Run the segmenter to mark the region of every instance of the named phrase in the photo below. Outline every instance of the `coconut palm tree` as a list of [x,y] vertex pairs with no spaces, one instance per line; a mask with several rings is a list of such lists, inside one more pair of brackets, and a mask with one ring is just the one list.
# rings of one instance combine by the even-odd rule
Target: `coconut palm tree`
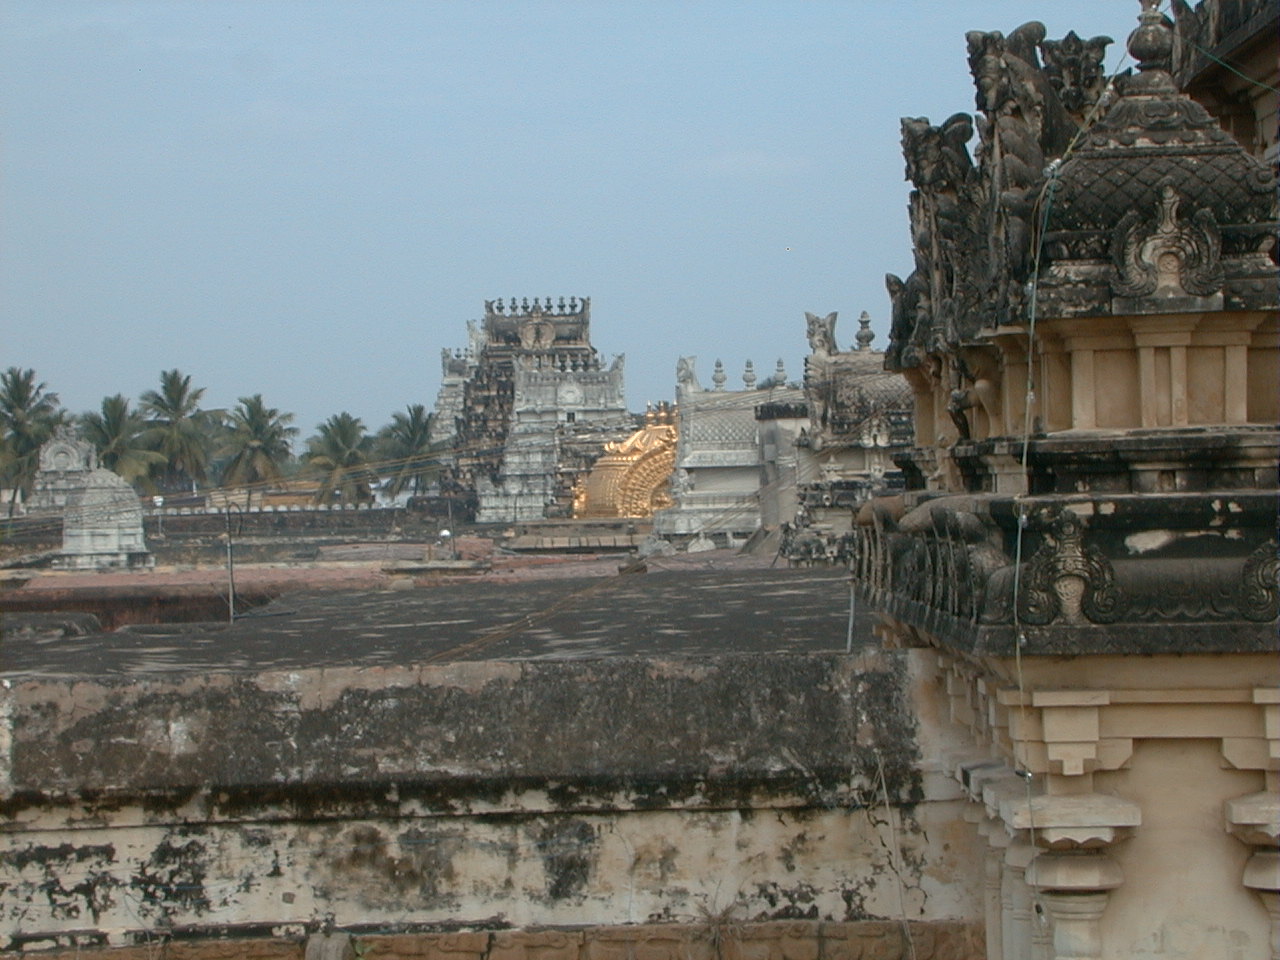
[[151,472],[166,462],[163,455],[146,447],[142,437],[148,426],[141,415],[129,409],[129,401],[121,393],[103,398],[100,412],[88,412],[80,416],[79,421],[83,437],[96,448],[101,465],[116,473],[127,481],[148,491],[155,489],[150,479]]
[[145,434],[147,445],[164,456],[163,478],[165,486],[170,489],[194,490],[198,484],[207,481],[209,458],[209,434],[218,419],[217,412],[200,410],[199,403],[205,388],[191,388],[191,378],[175,369],[161,372],[160,391],[148,390],[140,396],[141,410],[148,419],[148,428]]
[[411,404],[404,413],[393,413],[391,422],[379,431],[376,447],[380,462],[380,471],[387,479],[385,490],[391,496],[396,496],[411,485],[414,495],[418,495],[443,469],[439,453],[445,445],[432,444],[431,434],[434,415],[427,413],[423,404]]
[[0,476],[12,489],[9,506],[9,516],[15,511],[19,493],[29,495],[38,468],[40,447],[53,435],[55,428],[65,421],[65,416],[56,393],[48,391],[45,383],[36,381],[34,370],[11,367],[0,374]]
[[219,455],[230,457],[223,469],[222,484],[230,486],[258,484],[279,479],[285,466],[292,456],[292,439],[299,430],[291,425],[294,416],[266,406],[260,393],[252,396],[239,398],[239,404],[229,415],[227,438],[219,449]]
[[307,471],[322,477],[322,484],[316,502],[330,502],[335,493],[342,504],[373,501],[372,484],[376,479],[376,474],[370,466],[372,439],[366,433],[362,421],[344,411],[332,416],[318,427],[317,434],[308,439],[308,450],[305,456]]

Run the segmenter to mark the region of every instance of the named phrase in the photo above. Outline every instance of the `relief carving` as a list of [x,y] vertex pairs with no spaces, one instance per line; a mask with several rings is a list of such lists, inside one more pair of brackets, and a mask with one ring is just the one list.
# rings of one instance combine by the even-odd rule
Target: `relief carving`
[[1042,513],[1036,524],[1044,529],[1044,541],[1028,563],[1021,577],[1017,606],[1019,619],[1028,624],[1042,626],[1060,619],[1068,623],[1081,623],[1086,619],[1092,623],[1106,624],[1118,621],[1127,608],[1124,595],[1117,585],[1111,564],[1096,548],[1084,542],[1084,526],[1080,518],[1068,509],[1057,507]]
[[1246,619],[1256,622],[1272,622],[1280,615],[1280,590],[1277,583],[1280,578],[1280,562],[1277,555],[1278,543],[1273,539],[1258,547],[1245,562],[1242,573],[1242,583],[1239,606],[1241,613]]
[[806,333],[810,348],[813,353],[829,355],[837,352],[834,330],[838,313],[832,312],[824,317],[819,317],[812,313],[806,311]]
[[1210,296],[1222,289],[1224,277],[1221,255],[1221,238],[1212,213],[1205,209],[1196,210],[1189,222],[1178,217],[1180,198],[1171,184],[1165,184],[1161,190],[1158,209],[1154,218],[1144,218],[1138,211],[1130,210],[1120,221],[1113,236],[1112,249],[1113,272],[1112,289],[1117,296],[1132,298],[1156,296]]

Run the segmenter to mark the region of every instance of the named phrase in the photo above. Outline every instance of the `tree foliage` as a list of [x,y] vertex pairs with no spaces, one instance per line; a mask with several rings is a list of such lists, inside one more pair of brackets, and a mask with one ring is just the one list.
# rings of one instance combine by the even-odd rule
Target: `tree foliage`
[[317,433],[308,439],[308,449],[305,455],[307,471],[321,478],[321,486],[317,496],[317,502],[330,503],[335,496],[343,504],[369,502],[373,500],[372,487],[378,476],[371,465],[373,438],[367,435],[362,421],[344,411],[332,416],[318,427]]
[[219,418],[216,412],[200,410],[199,403],[206,389],[191,387],[191,377],[174,369],[161,372],[160,391],[148,390],[140,396],[141,410],[148,419],[148,428],[144,436],[147,445],[164,457],[164,465],[161,469],[166,489],[193,489],[208,480],[210,438]]
[[228,419],[228,435],[218,451],[219,455],[230,457],[223,469],[222,484],[229,486],[238,486],[259,484],[279,479],[292,455],[292,438],[298,434],[298,428],[291,426],[293,415],[265,405],[261,393],[247,397],[241,397],[237,407],[232,410]]
[[424,404],[411,404],[402,412],[393,413],[391,422],[379,431],[376,448],[380,463],[380,471],[386,479],[385,492],[393,498],[410,487],[417,496],[442,471],[442,462],[439,455],[445,445],[434,445],[431,440],[433,414],[427,413]]
[[100,412],[89,412],[78,417],[83,438],[95,446],[101,466],[113,471],[127,481],[146,490],[154,489],[150,476],[153,470],[164,465],[165,459],[162,454],[148,448],[144,440],[147,424],[139,413],[130,409],[129,400],[119,393],[102,399]]
[[65,419],[57,394],[49,391],[45,383],[37,381],[34,370],[11,367],[0,373],[0,475],[12,490],[9,506],[10,516],[15,508],[19,492],[29,495],[39,464],[39,452],[42,445],[52,437],[54,431]]

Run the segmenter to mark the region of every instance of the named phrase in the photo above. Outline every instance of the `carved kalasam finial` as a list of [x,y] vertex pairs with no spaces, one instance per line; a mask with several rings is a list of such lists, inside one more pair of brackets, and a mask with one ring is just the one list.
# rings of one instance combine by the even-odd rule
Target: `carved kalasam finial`
[[751,390],[755,389],[757,378],[754,369],[753,361],[747,358],[742,378],[744,385],[747,390]]
[[777,385],[782,386],[786,385],[787,375],[783,359],[779,358],[776,363],[776,367],[773,379]]
[[870,317],[868,311],[862,311],[859,319],[860,329],[856,335],[857,349],[860,351],[868,350],[875,337],[874,333],[870,328]]
[[1140,0],[1142,7],[1139,17],[1139,26],[1130,35],[1127,42],[1127,49],[1137,62],[1138,75],[1127,79],[1123,92],[1128,95],[1143,94],[1175,94],[1176,90],[1169,72],[1174,39],[1171,21],[1158,10],[1158,0]]
[[728,377],[725,373],[722,361],[718,358],[715,363],[712,379],[715,390],[723,390]]

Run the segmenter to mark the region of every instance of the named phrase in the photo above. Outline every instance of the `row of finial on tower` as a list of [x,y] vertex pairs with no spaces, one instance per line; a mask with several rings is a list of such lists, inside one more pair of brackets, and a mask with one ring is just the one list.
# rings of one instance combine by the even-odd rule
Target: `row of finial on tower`
[[485,301],[486,311],[490,313],[509,316],[523,316],[537,314],[571,316],[587,310],[591,298],[568,297],[561,297],[554,301],[552,297],[538,298],[512,298],[507,302],[502,297],[494,301]]
[[664,400],[655,404],[651,402],[646,404],[646,410],[644,419],[645,425],[670,425],[675,423],[675,407],[673,403]]
[[602,370],[602,365],[598,357],[593,355],[537,353],[530,356],[521,361],[525,368],[539,371],[566,372],[592,372]]
[[[778,358],[773,376],[760,387],[767,387],[784,386],[788,380],[783,359]],[[713,389],[719,391],[724,390],[728,378],[722,360],[716,359],[712,377]],[[745,363],[742,379],[745,389],[752,390],[757,388],[758,380],[752,360],[748,359]]]

